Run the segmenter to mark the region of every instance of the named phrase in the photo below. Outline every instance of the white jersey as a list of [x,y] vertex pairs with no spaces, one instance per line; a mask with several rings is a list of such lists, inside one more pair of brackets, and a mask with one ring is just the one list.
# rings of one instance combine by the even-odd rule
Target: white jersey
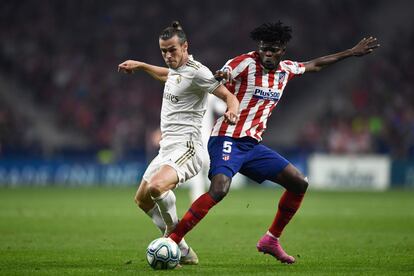
[[202,136],[201,132],[203,117],[206,111],[208,99],[208,93],[212,93],[220,84],[214,77],[211,71],[199,62],[194,60],[190,57],[186,64],[176,69],[169,69],[168,79],[165,84],[161,113],[161,121],[160,125],[161,131],[161,147],[175,141],[192,141],[202,144]]

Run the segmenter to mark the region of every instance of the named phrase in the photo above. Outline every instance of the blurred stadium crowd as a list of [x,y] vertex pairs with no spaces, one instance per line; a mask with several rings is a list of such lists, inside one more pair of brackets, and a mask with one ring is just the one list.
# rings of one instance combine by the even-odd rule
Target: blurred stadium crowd
[[[181,21],[189,38],[191,53],[214,71],[235,55],[256,49],[248,37],[249,30],[263,22],[280,19],[293,27],[293,38],[286,57],[297,60],[306,60],[350,47],[370,31],[366,26],[374,10],[378,16],[385,1],[293,1],[279,2],[259,0],[250,5],[235,2],[197,1],[56,1],[48,0],[42,1],[26,0],[22,1],[2,1],[0,12],[0,82],[18,84],[19,94],[37,109],[51,113],[56,130],[69,131],[84,139],[81,145],[62,144],[55,147],[55,151],[65,148],[111,148],[121,144],[126,150],[143,148],[150,132],[158,127],[161,101],[162,85],[142,74],[136,74],[132,77],[116,73],[118,63],[129,58],[138,59],[159,65],[163,64],[158,47],[158,33],[175,18]],[[388,153],[399,158],[414,156],[414,102],[413,89],[414,71],[411,65],[414,44],[413,23],[406,30],[392,30],[393,35],[384,41],[379,33],[373,33],[382,45],[378,52],[364,60],[351,61],[362,64],[361,73],[350,76],[349,82],[338,91],[331,91],[331,98],[321,110],[311,116],[303,115],[310,119],[296,135],[290,146],[297,151],[310,152],[316,151],[342,153],[354,152],[371,153]],[[0,153],[21,149],[44,148],[45,140],[32,134],[31,129],[38,118],[28,118],[15,101],[5,101],[3,96],[17,91],[3,91],[0,95]],[[313,75],[297,81],[287,89],[289,97],[281,106],[297,101],[314,88]],[[277,148],[277,139],[265,136],[266,141]],[[273,117],[278,117],[277,108]]]
[[414,45],[414,33],[404,34],[396,32],[393,38],[393,47],[386,51],[381,59],[371,59],[364,66],[363,73],[352,83],[346,89],[346,93],[342,93],[327,105],[317,119],[308,123],[299,137],[301,146],[312,151],[327,151],[333,153],[387,153],[396,158],[414,157],[414,72],[410,67],[414,56],[411,50]]

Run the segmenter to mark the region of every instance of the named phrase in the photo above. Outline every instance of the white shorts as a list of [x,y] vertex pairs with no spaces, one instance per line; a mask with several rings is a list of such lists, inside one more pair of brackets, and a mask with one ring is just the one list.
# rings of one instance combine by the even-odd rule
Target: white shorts
[[202,163],[204,151],[205,151],[201,144],[190,141],[180,141],[161,147],[158,154],[151,162],[147,168],[143,176],[143,179],[148,182],[155,173],[159,170],[161,166],[168,165],[175,169],[177,173],[179,181],[178,184],[184,183],[186,181],[190,179],[199,173],[202,167]]

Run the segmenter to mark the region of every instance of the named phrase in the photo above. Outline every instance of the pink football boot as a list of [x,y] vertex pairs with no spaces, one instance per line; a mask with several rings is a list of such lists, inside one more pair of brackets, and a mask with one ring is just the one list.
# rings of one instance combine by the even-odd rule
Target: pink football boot
[[265,234],[258,242],[256,246],[259,252],[263,252],[265,254],[269,254],[276,258],[278,260],[283,263],[291,264],[295,262],[295,258],[289,255],[284,251],[279,242],[279,240],[269,235]]

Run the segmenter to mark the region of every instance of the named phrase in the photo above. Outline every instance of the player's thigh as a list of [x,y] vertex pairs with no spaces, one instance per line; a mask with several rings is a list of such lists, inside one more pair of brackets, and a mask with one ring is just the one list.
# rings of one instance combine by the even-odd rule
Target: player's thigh
[[211,180],[217,175],[222,174],[226,176],[231,179],[240,169],[249,150],[242,150],[239,145],[240,141],[226,136],[213,136],[215,137],[210,137],[208,145],[208,151],[210,158],[210,166],[208,176]]
[[[165,177],[174,178],[175,185],[174,189],[177,185],[181,184],[190,179],[199,173],[203,164],[203,159],[202,157],[205,151],[201,142],[189,141],[180,141],[165,148],[157,161],[153,163],[153,167],[157,168],[157,170],[151,170],[152,175],[148,174],[152,178],[149,178],[150,186],[154,186],[157,182],[164,185],[166,180]],[[162,170],[168,170],[168,172],[159,172],[159,168],[166,166]],[[172,180],[167,182],[171,184]],[[175,171],[175,179],[173,171]],[[156,173],[158,176],[154,177]]]
[[297,193],[302,193],[306,192],[308,185],[308,183],[305,177],[294,165],[290,164],[289,163],[286,167],[273,178],[268,180],[270,180],[277,183],[281,185],[288,190]]
[[259,183],[261,183],[266,180],[274,181],[274,178],[286,167],[291,163],[278,153],[263,145],[258,145],[250,152],[249,157],[244,163],[241,169],[240,168],[240,173]]
[[144,173],[143,178],[144,185],[140,185],[144,188],[142,188],[137,191],[143,193],[147,199],[148,194],[150,198],[153,197],[157,197],[164,192],[173,189],[178,181],[177,178],[177,173],[175,169],[168,165],[174,162],[171,160],[175,160],[175,155],[183,150],[181,145],[177,142],[177,146],[169,146],[161,149],[159,153],[151,162]]
[[162,165],[158,171],[154,173],[150,179],[149,184],[149,192],[152,197],[157,197],[166,192],[170,190],[175,189],[179,181],[178,175],[176,169],[169,165]]

